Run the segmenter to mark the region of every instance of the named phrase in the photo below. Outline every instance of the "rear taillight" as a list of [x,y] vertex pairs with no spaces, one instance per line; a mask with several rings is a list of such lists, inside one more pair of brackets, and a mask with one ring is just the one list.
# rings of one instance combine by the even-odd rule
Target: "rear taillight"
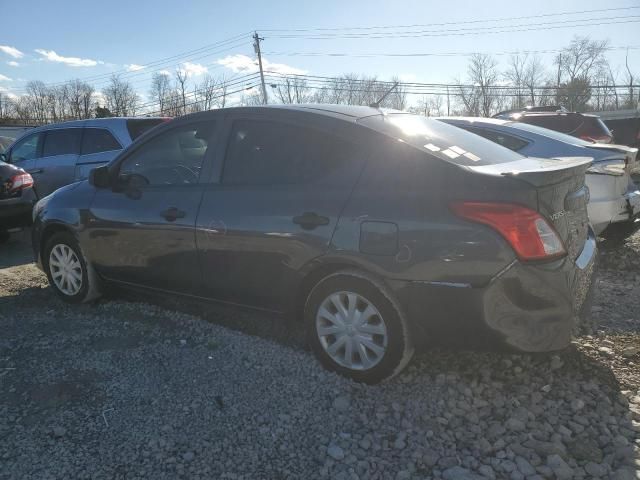
[[33,180],[32,176],[28,173],[21,173],[11,177],[8,182],[8,189],[7,189],[9,193],[14,193],[18,191],[33,186]]
[[518,205],[503,203],[477,202],[458,202],[451,204],[452,211],[458,216],[471,221],[484,224],[493,228],[506,239],[520,259],[525,261],[544,260],[555,258],[565,255],[566,252],[561,239],[555,230],[544,217],[534,210]]

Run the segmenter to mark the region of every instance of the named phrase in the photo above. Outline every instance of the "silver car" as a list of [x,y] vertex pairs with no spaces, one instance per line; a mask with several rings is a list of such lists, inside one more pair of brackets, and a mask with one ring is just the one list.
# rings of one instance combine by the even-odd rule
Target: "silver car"
[[72,121],[48,125],[28,130],[13,143],[3,155],[3,160],[25,170],[33,176],[37,197],[42,198],[63,186],[87,178],[91,169],[109,162],[124,148],[130,144],[143,133],[168,119],[156,117],[157,118],[109,118]]
[[588,213],[595,232],[600,234],[612,223],[633,221],[640,213],[640,190],[631,178],[631,173],[638,169],[637,158],[638,149],[620,145],[591,143],[572,136],[529,124],[507,120],[470,117],[445,117],[438,120],[459,127],[484,137],[525,156],[546,158],[589,157],[593,159],[593,164],[587,172],[586,183],[590,191],[590,201],[588,207]]

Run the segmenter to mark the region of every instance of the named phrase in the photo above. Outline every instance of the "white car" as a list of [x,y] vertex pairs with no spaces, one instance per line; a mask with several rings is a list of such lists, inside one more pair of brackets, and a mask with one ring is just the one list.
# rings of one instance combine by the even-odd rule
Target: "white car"
[[640,170],[637,157],[638,149],[622,145],[591,143],[578,138],[540,127],[524,123],[490,118],[462,117],[446,117],[439,120],[475,133],[526,156],[547,158],[590,157],[594,162],[587,172],[586,184],[590,191],[590,201],[588,205],[589,218],[596,234],[601,234],[611,223],[632,222],[640,215],[640,188],[632,181],[631,172]]

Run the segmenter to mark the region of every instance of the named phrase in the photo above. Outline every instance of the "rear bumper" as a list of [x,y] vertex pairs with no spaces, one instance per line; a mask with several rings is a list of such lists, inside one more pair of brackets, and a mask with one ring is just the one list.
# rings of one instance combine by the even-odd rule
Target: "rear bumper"
[[0,229],[6,229],[27,226],[31,224],[31,214],[34,202],[35,202],[35,195],[28,194],[22,197],[0,200]]
[[424,282],[396,282],[393,286],[412,325],[412,332],[418,344],[425,343],[480,347],[494,347],[499,344],[521,351],[532,352],[542,352],[563,349],[570,343],[572,333],[579,322],[586,321],[590,314],[590,301],[594,285],[597,255],[595,235],[591,232],[580,256],[574,261],[566,259],[546,264],[531,265],[515,261],[485,286],[477,288],[464,284]]
[[609,224],[614,223],[628,221],[640,215],[640,191],[635,184],[630,184],[629,190],[621,197],[612,200],[608,199],[604,200],[591,201],[588,206],[589,217],[597,234],[601,233]]

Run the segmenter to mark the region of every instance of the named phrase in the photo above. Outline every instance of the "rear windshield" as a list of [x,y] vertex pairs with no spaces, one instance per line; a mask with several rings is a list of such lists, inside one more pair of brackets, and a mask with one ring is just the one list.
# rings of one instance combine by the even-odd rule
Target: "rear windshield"
[[168,120],[155,118],[153,119],[131,119],[127,120],[127,128],[131,138],[133,142],[144,133],[154,127]]
[[588,142],[579,138],[553,130],[526,123],[518,122],[510,122],[507,126],[517,129],[548,137],[549,138],[574,145],[585,146],[589,146],[593,144],[593,142]]
[[457,127],[435,120],[411,114],[384,114],[359,119],[358,123],[390,136],[413,146],[451,163],[468,166],[490,165],[522,160],[523,156],[482,137]]

